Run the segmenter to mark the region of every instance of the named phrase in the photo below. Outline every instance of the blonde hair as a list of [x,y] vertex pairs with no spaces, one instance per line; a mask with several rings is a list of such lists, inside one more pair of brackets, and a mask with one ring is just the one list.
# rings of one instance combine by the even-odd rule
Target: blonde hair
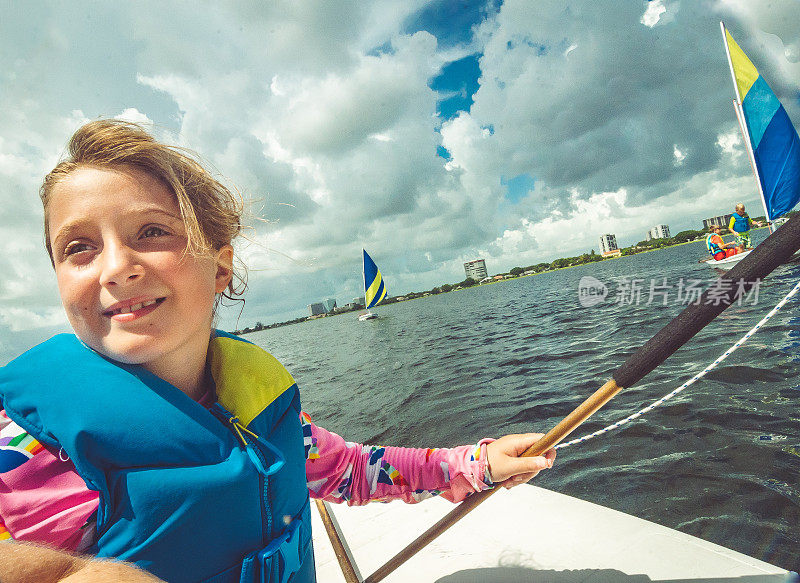
[[[48,208],[54,187],[78,168],[85,167],[111,168],[126,167],[136,168],[161,181],[175,196],[186,231],[187,241],[186,252],[193,255],[205,255],[230,243],[241,231],[242,201],[218,181],[184,150],[160,143],[138,124],[112,119],[91,121],[78,129],[68,143],[67,156],[46,175],[39,192],[44,209],[45,246],[53,263],[53,254],[49,232]],[[246,273],[234,269],[233,276],[223,296],[232,299],[243,294],[246,287]]]

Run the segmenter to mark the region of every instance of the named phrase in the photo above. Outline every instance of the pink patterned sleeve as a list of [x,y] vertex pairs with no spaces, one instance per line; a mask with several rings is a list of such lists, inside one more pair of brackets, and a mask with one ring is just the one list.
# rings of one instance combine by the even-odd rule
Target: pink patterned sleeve
[[88,489],[70,461],[60,459],[17,425],[0,410],[0,540],[7,539],[43,543],[66,550],[80,550],[93,535],[94,522],[89,520],[98,506],[98,493]]
[[349,505],[362,505],[372,501],[402,500],[408,503],[414,503],[438,494],[453,502],[459,502],[472,493],[490,488],[491,484],[486,477],[486,445],[492,439],[485,439],[474,445],[445,449],[419,449],[365,445],[347,442],[339,436],[315,425],[307,414],[301,412],[305,447],[307,484],[311,496],[335,503],[345,502]]

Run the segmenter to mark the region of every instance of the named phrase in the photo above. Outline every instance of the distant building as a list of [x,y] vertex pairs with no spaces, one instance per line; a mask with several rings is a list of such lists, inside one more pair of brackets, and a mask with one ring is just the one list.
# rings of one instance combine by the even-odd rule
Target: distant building
[[327,313],[324,303],[313,303],[308,306],[311,316],[315,316]]
[[330,313],[334,311],[337,306],[336,300],[331,298],[327,299],[323,302],[326,311]]
[[649,241],[652,239],[666,238],[670,238],[670,233],[668,225],[656,225],[649,230],[647,236],[646,240]]
[[359,297],[353,298],[352,303],[356,304],[357,305],[365,306],[365,297],[363,296]]
[[600,236],[600,245],[601,255],[605,257],[615,253],[614,252],[619,250],[616,240],[615,234],[604,234]]
[[703,220],[703,230],[708,230],[712,225],[727,228],[732,214],[728,214],[709,218]]
[[478,259],[476,260],[464,263],[466,278],[470,278],[476,281],[480,281],[488,276],[484,259]]

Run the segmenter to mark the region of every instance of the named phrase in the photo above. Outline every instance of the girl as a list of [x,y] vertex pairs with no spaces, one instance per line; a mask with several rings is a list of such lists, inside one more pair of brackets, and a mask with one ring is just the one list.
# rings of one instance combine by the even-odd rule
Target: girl
[[238,295],[231,242],[240,231],[240,209],[231,193],[188,156],[156,141],[136,124],[106,120],[87,123],[71,138],[68,157],[46,176],[40,193],[44,207],[45,244],[53,265],[62,302],[75,335],[58,335],[0,368],[0,474],[0,537],[129,561],[150,574],[122,564],[91,560],[40,546],[0,543],[0,568],[4,581],[107,580],[151,580],[151,575],[169,581],[314,581],[308,496],[355,505],[375,500],[401,499],[412,503],[438,493],[455,502],[501,482],[507,487],[525,482],[553,463],[555,451],[533,458],[517,457],[541,436],[529,433],[452,449],[409,449],[353,444],[315,425],[301,412],[297,387],[289,373],[270,355],[247,341],[212,328],[219,297]]

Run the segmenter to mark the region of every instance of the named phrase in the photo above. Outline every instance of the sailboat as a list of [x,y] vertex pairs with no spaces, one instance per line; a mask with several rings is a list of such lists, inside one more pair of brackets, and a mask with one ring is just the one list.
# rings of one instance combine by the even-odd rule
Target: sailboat
[[358,316],[359,321],[363,321],[379,317],[369,310],[378,304],[385,298],[386,292],[386,287],[383,281],[380,271],[375,263],[366,251],[362,248],[363,258],[363,272],[365,296],[365,307],[367,311]]
[[[783,106],[764,79],[721,22],[721,29],[735,92],[734,107],[744,139],[762,203],[771,232],[776,221],[791,210],[800,200],[800,138]],[[723,264],[727,267],[741,260],[748,252],[744,252],[720,261],[709,259],[704,262],[715,267]]]

